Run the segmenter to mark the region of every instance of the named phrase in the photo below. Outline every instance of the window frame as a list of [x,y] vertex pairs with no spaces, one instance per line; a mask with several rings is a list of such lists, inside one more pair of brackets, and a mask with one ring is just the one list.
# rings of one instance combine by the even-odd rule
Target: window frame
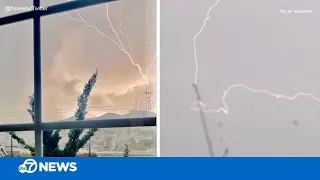
[[[95,5],[117,1],[118,0],[77,0],[75,1],[61,3],[56,5],[48,6],[46,11],[36,11],[34,10],[0,18],[0,27],[6,25],[11,24],[30,19],[33,19],[33,33],[34,65],[34,90],[35,110],[34,122],[30,123],[10,124],[6,124],[0,125],[0,132],[21,131],[35,131],[35,157],[43,157],[43,130],[65,129],[88,128],[107,128],[130,127],[156,126],[156,117],[129,118],[119,119],[86,120],[80,121],[69,121],[47,122],[42,122],[42,91],[41,68],[41,17],[55,14],[78,9],[88,7]],[[33,0],[33,7],[40,7],[40,0]]]

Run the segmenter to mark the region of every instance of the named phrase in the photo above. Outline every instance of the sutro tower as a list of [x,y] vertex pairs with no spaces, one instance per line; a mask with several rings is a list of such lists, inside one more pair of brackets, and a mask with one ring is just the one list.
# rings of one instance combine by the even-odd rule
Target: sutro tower
[[146,111],[151,111],[152,106],[151,101],[152,93],[150,85],[147,84],[146,87],[145,91],[144,94],[145,92],[146,104]]

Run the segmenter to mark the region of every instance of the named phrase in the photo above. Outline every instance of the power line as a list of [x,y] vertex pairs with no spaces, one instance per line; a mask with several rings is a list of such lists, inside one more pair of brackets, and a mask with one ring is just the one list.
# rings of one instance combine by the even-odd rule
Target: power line
[[[108,106],[92,107],[88,107],[87,110],[89,111],[93,111],[110,110],[117,110],[134,109],[135,107],[135,105],[119,105],[115,106]],[[70,108],[66,109],[54,109],[42,110],[42,112],[47,113],[66,113],[73,112],[78,109],[76,108]],[[8,115],[8,116],[12,115],[21,114],[27,114],[29,113],[25,110],[21,111],[2,112],[0,112],[0,116],[4,116]],[[151,106],[154,107],[155,107],[156,103],[152,103]]]
[[[123,110],[132,110],[136,109],[133,107],[129,107],[131,108],[120,108],[110,109],[106,109],[92,110],[88,112],[92,112],[103,111],[103,110],[108,111]],[[15,114],[0,114],[0,117],[14,116],[21,115],[29,115],[26,113],[17,113]],[[62,114],[67,113],[73,113],[76,111],[65,111],[63,112],[45,112],[48,113]]]

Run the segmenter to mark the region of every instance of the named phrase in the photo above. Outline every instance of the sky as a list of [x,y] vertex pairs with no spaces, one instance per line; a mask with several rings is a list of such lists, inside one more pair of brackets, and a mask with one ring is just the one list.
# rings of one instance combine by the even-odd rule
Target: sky
[[[199,69],[197,85],[207,109],[217,109],[224,107],[222,96],[229,87],[234,84],[243,84],[253,89],[264,90],[288,96],[293,96],[299,92],[311,93],[320,98],[319,47],[320,37],[319,33],[320,1],[294,0],[220,0],[217,7],[213,8],[202,32],[198,37],[196,41],[198,65]],[[224,99],[228,107],[228,114],[222,112],[205,114],[210,136],[216,156],[222,156],[226,147],[229,151],[229,156],[320,156],[320,151],[319,139],[320,135],[320,102],[309,96],[301,96],[293,101],[274,97],[264,93],[254,93],[243,88],[232,88]],[[161,113],[161,156],[209,156],[200,117],[199,111],[195,111],[190,108],[196,97],[192,84],[195,78],[195,67],[193,39],[201,27],[211,5],[215,4],[216,0],[189,1],[177,0],[161,0],[161,58],[160,62],[161,70],[161,97],[160,101]],[[312,9],[312,14],[288,14],[280,13],[280,9]]]
[[[89,99],[88,117],[95,117],[109,112],[122,114],[135,107],[136,101],[145,106],[145,86],[147,82],[151,85],[153,93],[153,102],[156,102],[156,62],[152,60],[156,57],[156,0],[138,0],[133,2],[129,0],[122,0],[117,2],[108,3],[108,7],[104,4],[78,10],[79,14],[74,11],[48,16],[41,18],[41,25],[42,89],[43,121],[51,121],[62,120],[73,116],[77,106],[77,96],[81,93],[84,86],[96,69],[99,68],[98,80]],[[0,76],[0,82],[2,86],[0,94],[0,108],[1,124],[12,123],[24,123],[32,121],[27,112],[29,97],[33,92],[33,46],[32,19],[18,23],[4,26],[0,28],[1,67]],[[12,1],[6,0],[0,2],[0,18],[17,12],[5,12],[5,6],[32,6],[32,0],[18,0]],[[120,49],[118,45],[106,37],[107,36],[118,42],[117,37],[110,26],[108,16],[114,29],[118,33],[124,48],[131,56],[134,63],[141,67],[142,76],[137,66],[133,65],[125,52]],[[62,3],[62,0],[42,0],[41,6],[47,6]],[[132,51],[130,50],[129,41],[130,41]],[[147,69],[149,69],[147,75],[145,76]]]

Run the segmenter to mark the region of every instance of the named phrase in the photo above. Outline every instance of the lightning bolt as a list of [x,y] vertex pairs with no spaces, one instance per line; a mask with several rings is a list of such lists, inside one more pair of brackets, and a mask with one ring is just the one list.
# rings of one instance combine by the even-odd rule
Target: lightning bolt
[[198,110],[200,110],[200,117],[202,121],[203,130],[205,137],[205,138],[207,145],[208,151],[210,155],[210,156],[214,156],[214,152],[212,140],[210,136],[206,121],[205,115],[204,114],[204,110],[205,104],[202,102],[200,92],[199,92],[197,84],[198,72],[199,66],[198,68],[197,50],[196,41],[197,39],[203,31],[203,30],[206,26],[207,22],[210,18],[210,13],[212,9],[218,5],[219,1],[220,0],[217,0],[216,3],[211,6],[210,7],[207,12],[206,18],[203,20],[203,24],[202,25],[196,34],[193,39],[194,56],[195,64],[195,77],[193,85],[197,98],[196,105],[198,105]]
[[[115,40],[107,35],[101,31],[95,26],[90,24],[86,21],[78,10],[72,10],[77,13],[80,18],[81,19],[77,19],[72,17],[68,14],[65,11],[65,15],[69,18],[75,21],[77,21],[83,23],[88,27],[93,29],[101,35],[106,38],[110,40],[115,44],[117,45],[120,51],[121,51],[127,56],[131,63],[133,65],[138,69],[140,74],[144,80],[146,84],[150,84],[149,80],[146,73],[145,73],[143,73],[143,71],[141,67],[138,63],[135,62],[135,60],[132,48],[130,39],[127,33],[123,32],[121,28],[120,31],[118,34],[114,28],[109,16],[109,4],[106,4],[106,11],[107,20],[112,31],[116,37],[116,40]],[[121,39],[119,35],[119,33],[121,34],[126,36],[129,42],[129,46],[131,54],[126,50]],[[153,65],[153,61],[149,68],[148,67],[146,72],[148,71],[148,69]]]
[[128,44],[130,49],[130,51],[133,57],[133,60],[135,60],[133,51],[130,38],[128,34],[122,31],[122,22],[121,17],[123,10],[124,7],[122,3],[120,7],[119,20],[119,28],[120,26],[119,31],[119,33],[125,36],[126,36],[127,40],[128,40]]
[[[320,103],[320,98],[315,95],[310,93],[300,92],[297,93],[292,96],[288,96],[275,93],[272,92],[267,90],[261,89],[256,89],[250,88],[250,87],[243,84],[234,84],[230,86],[224,91],[224,92],[221,98],[222,104],[223,102],[223,107],[216,109],[206,109],[206,104],[200,100],[194,101],[191,107],[191,109],[198,111],[201,110],[204,112],[209,113],[217,113],[222,112],[226,114],[230,113],[229,112],[229,108],[226,99],[227,96],[231,90],[239,88],[244,89],[253,93],[260,93],[268,95],[279,99],[294,100],[301,96],[304,96],[309,97],[315,100]],[[203,23],[201,27],[194,37],[193,45],[194,49],[194,56],[196,72],[195,73],[195,79],[194,84],[196,84],[198,75],[198,65],[196,39],[200,36],[207,24],[207,22],[210,18],[210,13],[215,6],[216,8],[220,0],[217,0],[212,6],[211,5],[207,11],[206,16],[206,17],[203,21]]]
[[146,69],[146,73],[144,74],[148,74],[148,72],[153,66],[156,60],[156,55],[154,55],[152,62],[148,68]]
[[[131,54],[134,55],[132,47],[130,38],[128,34],[124,32],[123,32],[122,28],[122,24],[121,15],[124,7],[123,4],[120,7],[120,11],[119,15],[120,13],[119,24],[120,28],[119,29],[119,33],[125,36],[126,36],[127,40],[128,38],[128,43]],[[148,71],[152,68],[156,60],[156,55],[155,53],[152,61],[150,65],[146,70],[145,74],[146,76],[148,75]],[[135,62],[135,59],[133,55],[132,57]]]
[[[276,98],[279,99],[294,100],[301,96],[313,98],[312,99],[320,103],[320,98],[315,95],[310,93],[300,92],[297,93],[292,96],[288,96],[274,93],[270,91],[266,90],[257,89],[253,89],[245,85],[241,84],[235,84],[230,86],[229,86],[225,92],[224,91],[223,95],[221,99],[223,104],[223,107],[216,109],[206,109],[205,110],[206,106],[203,102],[200,102],[197,106],[199,107],[192,107],[192,109],[197,110],[202,109],[204,112],[209,113],[213,113],[213,112],[217,113],[222,112],[226,114],[230,113],[229,112],[229,108],[226,101],[226,98],[229,92],[234,89],[244,89],[250,92],[255,93],[259,93],[268,95]],[[195,105],[195,104],[196,103],[192,104]]]
[[120,50],[124,52],[128,57],[130,61],[133,65],[137,67],[141,75],[146,82],[148,85],[149,83],[147,76],[142,72],[142,69],[140,65],[134,62],[133,58],[129,52],[125,50],[125,49],[121,40],[118,33],[115,30],[109,17],[109,5],[107,2],[106,6],[107,14],[107,19],[111,28],[113,32],[116,36],[119,42],[120,46]]
[[[310,93],[300,92],[297,93],[291,96],[274,93],[268,90],[262,89],[256,89],[250,88],[250,87],[243,84],[234,84],[229,86],[224,92],[221,98],[221,100],[223,105],[224,106],[217,109],[207,109],[205,103],[201,101],[200,94],[199,96],[199,92],[197,89],[198,69],[199,69],[198,65],[197,52],[196,39],[200,36],[207,24],[207,22],[210,18],[210,12],[211,12],[213,8],[218,6],[219,0],[217,0],[216,3],[209,7],[209,8],[206,14],[206,18],[203,21],[203,23],[199,30],[196,34],[193,39],[194,54],[195,68],[195,77],[193,85],[195,89],[197,96],[197,100],[193,102],[192,106],[191,104],[191,109],[196,111],[200,111],[201,118],[203,122],[205,120],[203,114],[204,113],[218,113],[222,112],[226,114],[230,113],[229,112],[229,108],[227,103],[226,100],[227,95],[229,94],[231,90],[236,89],[243,89],[252,93],[258,93],[263,94],[279,99],[291,100],[291,101],[295,100],[300,97],[308,97],[320,103],[320,98],[315,95]],[[229,149],[224,142],[223,138],[221,138],[221,142],[226,146],[224,153],[222,156],[224,157],[228,156],[229,152]],[[212,143],[207,140],[207,143],[209,147],[210,143]]]
[[206,18],[203,21],[203,23],[201,27],[196,34],[193,39],[194,56],[195,64],[195,75],[194,84],[197,84],[198,75],[198,71],[199,67],[198,67],[197,50],[196,41],[198,37],[199,37],[206,26],[207,24],[207,22],[210,18],[210,13],[214,7],[215,8],[218,5],[219,1],[220,0],[217,0],[216,3],[211,6],[210,7],[207,12],[206,14]]
[[101,35],[106,38],[110,40],[114,43],[120,48],[120,47],[119,43],[114,40],[110,37],[102,32],[95,26],[89,24],[82,16],[78,10],[72,10],[77,13],[80,18],[81,19],[72,18],[74,17],[69,16],[69,14],[65,12],[64,13],[67,17],[75,21],[77,21],[85,24],[87,27],[92,28]]

